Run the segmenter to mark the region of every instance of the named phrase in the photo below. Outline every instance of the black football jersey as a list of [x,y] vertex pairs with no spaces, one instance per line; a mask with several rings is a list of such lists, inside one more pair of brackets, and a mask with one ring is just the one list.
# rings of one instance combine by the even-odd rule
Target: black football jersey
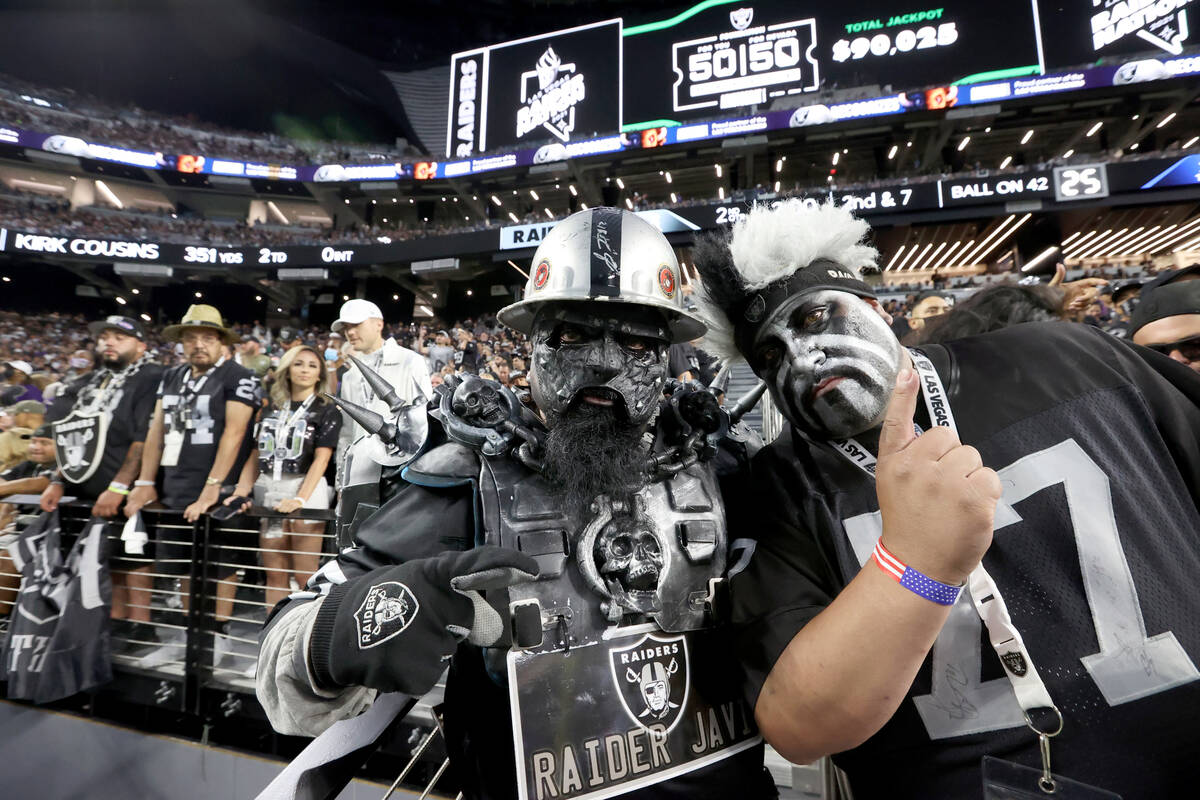
[[[1054,772],[1131,797],[1185,797],[1196,755],[1195,710],[1200,707],[1200,596],[1194,588],[1200,566],[1200,376],[1152,351],[1125,343],[1087,326],[1056,322],[1023,325],[938,346],[924,346],[946,387],[962,441],[976,447],[1004,484],[992,546],[983,558],[1065,723],[1052,748]],[[749,702],[754,703],[771,668],[797,631],[824,609],[865,564],[882,528],[873,481],[829,446],[808,441],[793,431],[763,450],[752,465],[758,490],[746,505],[730,505],[731,538],[756,540],[749,566],[732,580],[732,599]],[[882,729],[858,748],[835,756],[857,797],[979,797],[981,756],[988,754],[1040,767],[1038,747],[968,595],[964,592],[899,709]]]
[[[190,365],[185,364],[166,370],[158,389],[164,416],[164,435],[183,434],[183,441],[176,466],[163,466],[163,503],[171,507],[183,507],[195,501],[202,491],[215,458],[226,421],[226,403],[235,402],[257,409],[260,404],[260,384],[254,373],[228,359],[210,371],[204,379],[192,379]],[[253,443],[248,424],[238,458],[223,482],[229,485],[237,480]]]
[[261,411],[257,429],[257,441],[260,473],[272,475],[277,459],[281,464],[283,474],[306,474],[313,461],[316,449],[322,447],[336,449],[342,423],[342,414],[331,402],[319,403],[315,402],[301,414],[295,416],[299,406],[292,402],[283,410],[273,406]]

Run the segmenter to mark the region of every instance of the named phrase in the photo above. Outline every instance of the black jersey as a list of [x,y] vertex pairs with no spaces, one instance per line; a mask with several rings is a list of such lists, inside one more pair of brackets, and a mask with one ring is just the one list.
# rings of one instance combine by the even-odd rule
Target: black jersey
[[0,481],[12,481],[43,477],[51,478],[55,471],[55,466],[53,462],[46,464],[39,464],[33,461],[25,460],[0,473]]
[[50,702],[111,681],[108,622],[112,586],[107,566],[107,522],[98,518],[91,519],[63,558],[58,511],[41,515],[8,549],[23,578],[0,662],[8,687],[8,698]]
[[[147,361],[118,389],[108,403],[105,445],[100,455],[100,465],[87,481],[81,484],[66,482],[66,493],[90,500],[97,498],[109,485],[120,469],[132,444],[136,442],[144,442],[153,413],[158,387],[165,369],[159,364]],[[52,409],[55,421],[65,418],[76,408],[81,392],[89,385],[102,381],[106,371],[90,372],[80,380],[72,382],[56,400]]]
[[277,461],[281,461],[281,474],[306,474],[312,464],[316,449],[321,447],[336,449],[342,424],[342,414],[333,403],[314,400],[304,411],[299,411],[302,404],[290,403],[283,409],[272,406],[261,411],[256,434],[260,472],[267,475],[272,475]]
[[[204,489],[205,481],[215,460],[220,440],[225,428],[227,402],[235,402],[254,408],[259,408],[260,385],[253,372],[230,360],[226,360],[203,376],[193,379],[190,365],[186,364],[169,369],[163,375],[158,390],[164,416],[163,504],[172,507],[183,507],[195,501]],[[236,481],[252,446],[252,439],[248,430],[233,468],[223,480],[226,484]],[[167,464],[171,436],[183,438],[174,465]]]
[[[986,465],[998,470],[1004,489],[993,542],[984,560],[1066,725],[1051,747],[1055,772],[1132,797],[1173,797],[1189,795],[1195,756],[1195,710],[1200,707],[1200,597],[1193,587],[1200,572],[1200,377],[1179,363],[1079,324],[1032,323],[923,349],[945,383],[962,441],[978,448]],[[731,537],[758,540],[747,569],[732,580],[732,596],[749,702],[754,703],[771,668],[794,635],[859,572],[882,530],[874,483],[826,444],[814,444],[792,431],[762,451],[753,466],[758,490],[746,512],[730,507]],[[1038,747],[966,591],[901,705],[889,722],[863,745],[834,757],[859,797],[979,797],[981,755],[989,754],[1039,767]]]

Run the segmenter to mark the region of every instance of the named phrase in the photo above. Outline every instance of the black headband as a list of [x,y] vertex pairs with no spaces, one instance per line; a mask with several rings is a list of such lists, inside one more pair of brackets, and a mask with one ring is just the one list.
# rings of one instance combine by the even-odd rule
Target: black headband
[[837,262],[827,259],[818,259],[799,269],[788,277],[777,281],[759,290],[751,292],[729,306],[726,310],[734,329],[734,336],[738,350],[749,358],[755,336],[761,323],[770,318],[781,305],[791,298],[801,294],[822,290],[844,291],[866,298],[875,298],[876,294],[868,284]]

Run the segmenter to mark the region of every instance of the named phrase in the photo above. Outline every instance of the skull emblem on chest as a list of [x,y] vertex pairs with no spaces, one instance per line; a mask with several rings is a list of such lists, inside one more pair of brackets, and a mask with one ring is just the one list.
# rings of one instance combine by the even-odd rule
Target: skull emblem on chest
[[627,613],[650,614],[661,609],[659,591],[663,576],[668,543],[636,502],[632,509],[620,501],[612,502],[601,496],[593,506],[596,514],[586,527],[580,544],[581,568],[593,589],[606,599],[606,614],[615,621]]

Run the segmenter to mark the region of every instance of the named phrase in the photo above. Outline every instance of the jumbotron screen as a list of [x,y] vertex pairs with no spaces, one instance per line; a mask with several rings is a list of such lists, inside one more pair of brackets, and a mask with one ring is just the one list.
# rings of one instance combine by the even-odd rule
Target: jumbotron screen
[[[875,86],[920,97],[919,89],[1041,75],[1049,70],[1146,53],[1136,68],[1144,73],[1198,40],[1187,14],[1198,0],[1160,0],[1146,4],[1116,0],[997,0],[987,3],[958,0],[914,8],[888,0],[845,0],[839,3],[727,0],[706,0],[691,6],[670,6],[632,18],[610,20],[454,55],[447,133],[447,157],[461,159],[496,150],[552,140],[562,143],[691,120],[764,112],[772,107],[807,105],[797,97],[820,90]],[[1130,74],[1128,82],[1168,76],[1164,66],[1162,75]]]

